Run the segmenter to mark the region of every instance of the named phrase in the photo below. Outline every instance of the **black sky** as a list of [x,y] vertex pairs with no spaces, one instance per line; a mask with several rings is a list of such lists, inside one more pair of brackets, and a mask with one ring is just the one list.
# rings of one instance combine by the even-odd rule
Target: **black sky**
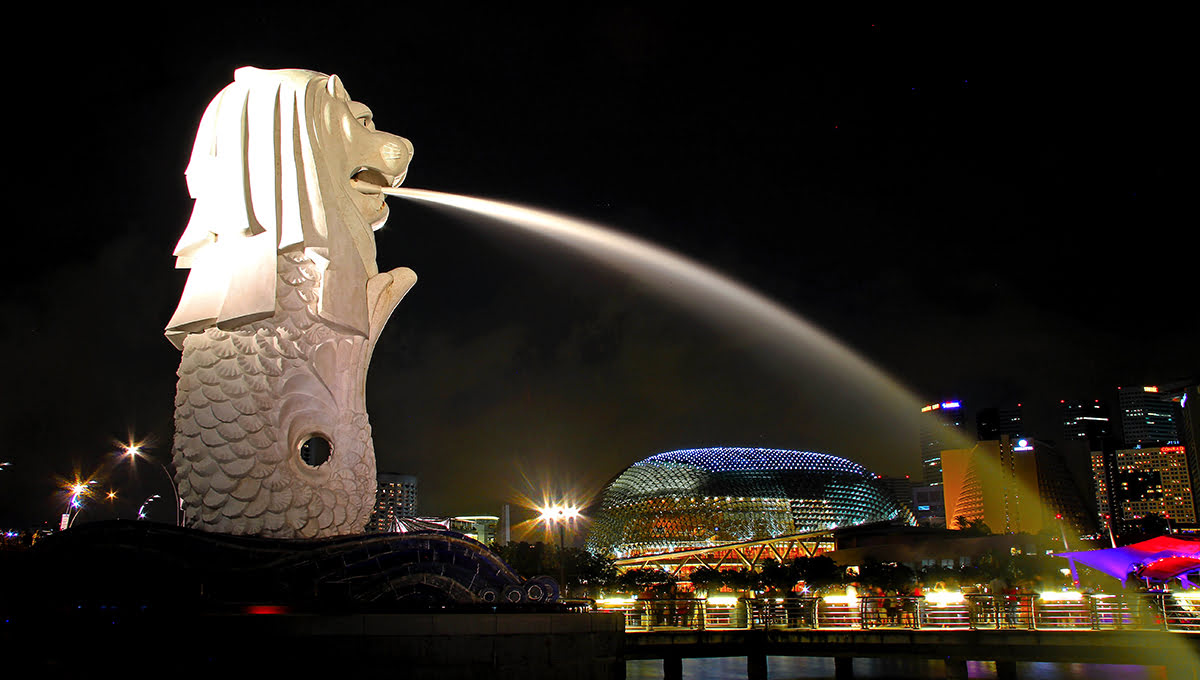
[[[240,65],[339,73],[352,95],[372,107],[379,128],[408,137],[416,149],[408,186],[503,199],[586,218],[662,244],[742,281],[835,335],[924,399],[962,398],[971,409],[1020,401],[1030,410],[1036,437],[1057,438],[1048,410],[1061,398],[1107,398],[1118,384],[1154,383],[1199,373],[1195,241],[1188,29],[1170,17],[816,17],[608,9],[518,15],[493,9],[440,14],[396,8],[368,16],[295,18],[284,7],[246,10],[234,20],[203,18],[148,27],[111,14],[42,18],[26,25],[38,49],[9,47],[9,174],[16,177],[0,340],[7,367],[1,416],[11,466],[0,472],[0,525],[22,525],[56,518],[53,477],[95,470],[126,432],[153,440],[155,454],[168,459],[176,352],[160,334],[185,280],[170,255],[191,208],[183,176],[200,114]],[[491,226],[392,199],[392,220],[377,236],[380,269],[411,266],[421,279],[389,323],[372,365],[367,398],[381,470],[419,473],[423,513],[497,513],[502,502],[543,482],[592,490],[636,460],[665,449],[710,445],[757,445],[819,450],[852,458],[883,474],[917,472],[916,424],[875,416],[868,388],[765,352],[736,329],[707,323],[627,279],[545,245],[507,236]],[[112,476],[128,504],[167,489],[148,466],[137,484]]]

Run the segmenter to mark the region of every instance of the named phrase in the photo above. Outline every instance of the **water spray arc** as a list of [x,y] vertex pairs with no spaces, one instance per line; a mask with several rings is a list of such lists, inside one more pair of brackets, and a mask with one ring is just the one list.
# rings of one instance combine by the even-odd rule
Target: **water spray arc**
[[740,332],[753,334],[790,355],[802,347],[810,356],[815,354],[826,370],[861,377],[888,400],[915,414],[921,401],[902,385],[838,340],[784,307],[741,283],[706,266],[660,246],[584,220],[510,203],[428,190],[400,187],[382,187],[380,193],[467,212],[492,219],[502,227],[554,242],[581,256],[628,275],[674,303],[720,325],[736,325]]

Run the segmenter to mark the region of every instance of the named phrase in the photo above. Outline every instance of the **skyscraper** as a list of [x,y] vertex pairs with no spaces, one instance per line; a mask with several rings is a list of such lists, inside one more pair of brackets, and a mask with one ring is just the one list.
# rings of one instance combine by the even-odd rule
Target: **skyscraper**
[[922,462],[922,481],[928,485],[942,484],[942,472],[941,451],[948,449],[956,449],[969,445],[964,428],[964,419],[962,403],[958,401],[946,401],[926,405],[921,409],[920,432],[920,443]]
[[1098,524],[1102,532],[1112,533],[1114,525],[1112,492],[1110,480],[1114,478],[1113,469],[1113,457],[1110,452],[1102,450],[1095,450],[1090,453],[1091,458],[1096,511]]
[[980,410],[976,416],[977,437],[980,441],[997,440],[1002,435],[1007,435],[1015,438],[1027,433],[1023,430],[1022,405],[1018,403],[1015,407],[995,408],[988,408]]
[[1098,524],[1096,516],[1091,512],[1091,503],[1086,502],[1091,480],[1086,478],[1078,479],[1069,467],[1065,452],[1046,442],[1033,442],[1037,469],[1038,493],[1044,509],[1046,523],[1055,520],[1060,521],[1064,530],[1070,527],[1075,535],[1092,534],[1096,532]]
[[1200,382],[1195,378],[1168,386],[1163,386],[1163,390],[1176,406],[1179,417],[1177,428],[1181,444],[1185,447],[1187,460],[1192,481],[1193,500],[1198,513],[1200,513]]
[[1191,477],[1184,446],[1172,445],[1116,450],[1114,456],[1114,467],[1111,483],[1112,508],[1118,515],[1121,524],[1126,527],[1152,513],[1168,518],[1173,524],[1194,526],[1198,520],[1192,491],[1194,482]]
[[370,519],[366,528],[366,532],[388,532],[396,530],[396,520],[401,517],[417,517],[417,489],[418,479],[415,475],[386,473],[377,473],[377,488],[375,505]]
[[1120,413],[1121,435],[1124,445],[1128,447],[1169,445],[1179,442],[1179,434],[1176,425],[1176,405],[1166,393],[1160,391],[1157,386],[1118,387],[1118,405]]
[[944,480],[944,497],[947,528],[959,528],[958,519],[981,520],[995,533],[1039,532],[1044,525],[1046,512],[1039,497],[1039,478],[1034,447],[1027,439],[1013,440],[1004,434],[997,440],[979,442],[970,448],[943,450]]
[[1059,409],[1060,419],[1063,429],[1063,443],[1086,441],[1092,450],[1099,450],[1106,438],[1112,434],[1109,411],[1106,404],[1099,400],[1085,401],[1073,401],[1061,400]]

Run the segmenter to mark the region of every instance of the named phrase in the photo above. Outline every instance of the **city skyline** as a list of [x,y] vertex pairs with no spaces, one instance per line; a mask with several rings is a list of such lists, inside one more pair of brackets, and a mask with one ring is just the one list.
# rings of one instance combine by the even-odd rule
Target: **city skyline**
[[[1114,399],[1115,388],[1196,376],[1200,326],[1185,278],[1195,252],[1173,140],[1182,130],[1181,62],[1156,26],[938,22],[811,19],[779,28],[754,19],[677,21],[666,13],[597,11],[529,22],[487,14],[456,19],[419,12],[397,40],[375,40],[337,21],[321,26],[254,8],[235,25],[202,18],[190,26],[119,36],[95,36],[83,17],[34,25],[58,46],[44,66],[63,79],[31,77],[39,134],[15,140],[14,155],[44,167],[46,139],[87,150],[89,168],[48,216],[32,209],[53,181],[42,170],[20,179],[32,246],[10,264],[2,343],[9,364],[2,423],[11,444],[0,477],[0,522],[53,521],[53,478],[93,470],[123,441],[146,438],[159,461],[169,457],[177,353],[161,335],[185,276],[172,268],[171,250],[192,209],[182,175],[204,104],[243,66],[307,68],[340,75],[351,94],[373,108],[379,127],[409,137],[417,148],[406,185],[503,199],[582,217],[671,248],[756,289],[843,342],[924,401],[955,398],[974,409],[1021,401],[1033,436],[1055,424],[1059,399]],[[375,352],[367,394],[380,470],[418,474],[423,506],[439,516],[492,512],[521,494],[595,491],[626,466],[657,452],[700,446],[758,446],[819,451],[853,460],[880,474],[918,474],[917,414],[879,399],[868,382],[814,365],[807,347],[783,357],[744,330],[709,323],[616,273],[464,218],[391,199],[392,218],[377,236],[380,267],[412,266],[419,281],[397,312]],[[141,488],[158,493],[157,472],[141,471]],[[1125,39],[1117,48],[1100,36],[1117,29]]]

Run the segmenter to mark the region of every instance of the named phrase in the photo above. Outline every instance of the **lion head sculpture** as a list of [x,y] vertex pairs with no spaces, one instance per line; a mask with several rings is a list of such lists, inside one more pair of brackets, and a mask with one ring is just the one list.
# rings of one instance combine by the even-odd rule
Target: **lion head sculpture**
[[176,393],[173,462],[186,525],[226,533],[308,538],[362,532],[376,495],[375,458],[365,399],[365,374],[381,329],[417,277],[407,268],[378,272],[374,233],[389,216],[381,189],[403,181],[413,149],[404,138],[376,131],[369,108],[350,99],[339,78],[309,71],[241,69],[204,111],[186,177],[196,205],[175,251],[178,267],[191,269],[178,307],[166,330],[169,338],[182,351]]
[[275,310],[276,253],[300,249],[323,269],[318,313],[325,321],[367,335],[369,316],[364,292],[367,280],[377,273],[373,232],[387,220],[388,208],[377,188],[402,182],[414,149],[407,139],[375,130],[370,109],[350,98],[338,77],[305,70],[264,70],[245,66],[236,71],[235,80],[214,98],[203,115],[186,175],[189,192],[195,201],[191,219],[176,248],[177,267],[192,269],[179,304],[165,331],[175,345],[182,348],[182,335],[212,326],[229,329],[272,316]]

